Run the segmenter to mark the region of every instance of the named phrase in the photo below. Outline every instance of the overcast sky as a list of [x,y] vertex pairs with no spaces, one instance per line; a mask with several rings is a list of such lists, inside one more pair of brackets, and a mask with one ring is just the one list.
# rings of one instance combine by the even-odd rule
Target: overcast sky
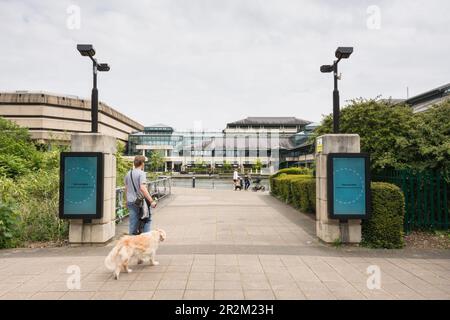
[[339,64],[343,76],[340,82],[341,102],[357,97],[373,98],[379,95],[384,97],[405,98],[407,85],[411,96],[450,82],[450,0],[385,0],[311,1],[297,0],[162,0],[68,1],[38,0],[34,1],[0,0],[0,91],[37,90],[88,97],[92,86],[90,61],[76,52],[76,43],[94,43],[99,62],[110,62],[111,72],[99,74],[100,100],[144,125],[164,123],[179,129],[188,129],[201,122],[206,130],[223,129],[226,123],[250,116],[293,116],[317,122],[332,110],[332,75],[319,73],[319,65],[332,63],[336,46],[355,46],[352,58]]

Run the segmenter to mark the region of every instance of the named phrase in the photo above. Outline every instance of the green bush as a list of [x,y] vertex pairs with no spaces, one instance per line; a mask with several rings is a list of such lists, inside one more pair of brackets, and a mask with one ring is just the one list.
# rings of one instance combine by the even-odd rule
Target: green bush
[[301,180],[294,181],[293,180],[291,184],[292,202],[291,202],[293,206],[299,209],[303,212],[310,213],[314,213],[316,208],[316,184],[314,178],[309,177]]
[[[298,188],[299,183],[312,180],[314,181],[310,175],[288,175],[284,173],[276,177],[271,177],[271,191],[273,195],[279,198],[287,203],[291,204],[298,208],[300,207],[300,199],[299,201],[301,195]],[[310,206],[308,200],[305,201],[309,204],[304,207],[309,208]],[[315,194],[315,188],[313,188],[314,192]],[[310,188],[306,190],[310,191]]]
[[16,235],[18,227],[19,221],[17,213],[8,205],[4,203],[0,202],[0,249],[14,247],[17,242],[17,239]]
[[280,198],[287,203],[291,202],[290,201],[290,186],[291,182],[294,178],[291,176],[285,175],[280,176],[280,177],[275,179],[277,186]]
[[405,211],[405,201],[402,191],[396,186],[392,184],[380,182],[375,182],[371,184],[372,202],[372,215],[369,220],[363,222],[362,227],[362,244],[366,246],[377,248],[400,248],[404,246],[403,233],[403,222]]
[[284,200],[288,192],[289,192],[288,187],[288,182],[290,178],[292,177],[285,174],[284,174],[279,175],[274,177],[270,177],[270,185],[271,193],[275,196],[280,198]]
[[15,155],[0,154],[0,174],[4,176],[12,177],[22,175],[29,172],[30,169],[29,169],[28,165],[27,160]]
[[34,241],[60,241],[66,239],[68,234],[68,225],[67,221],[60,220],[58,216],[59,188],[59,170],[60,152],[68,150],[68,146],[42,145],[36,145],[31,139],[28,130],[20,127],[12,122],[0,117],[0,212],[0,247],[20,246],[27,242]]
[[281,182],[280,183],[280,178],[287,175],[284,174],[282,175],[274,176],[276,175],[274,175],[269,178],[270,190],[272,194],[272,195],[277,196],[279,195],[279,191],[278,188]]
[[47,171],[40,170],[18,179],[17,184],[24,193],[22,200],[19,205],[20,211],[20,238],[23,242],[36,241],[60,241],[68,237],[68,224],[66,220],[61,220],[58,215],[59,195],[59,174],[57,170]]
[[[372,203],[372,215],[368,221],[364,221],[362,225],[362,244],[374,248],[400,248],[404,246],[403,233],[403,223],[405,208],[405,204],[402,190],[393,184],[378,182],[371,183]],[[311,213],[315,212],[316,202],[316,180],[310,176],[304,175],[288,175],[284,173],[274,178],[271,177],[272,194],[276,197],[292,205],[301,211],[307,213]]]
[[66,239],[68,235],[68,225],[67,221],[59,219],[58,214],[59,188],[59,180],[58,167],[50,171],[44,170],[39,170],[19,177],[15,180],[5,177],[0,177],[0,202],[5,203],[14,203],[15,212],[17,212],[17,230],[14,235],[14,246],[19,246],[26,242],[35,241],[60,241]]
[[311,175],[312,173],[312,171],[310,169],[306,168],[296,168],[292,167],[294,168],[288,168],[282,169],[276,172],[272,177],[275,178],[279,176],[284,174],[289,175]]

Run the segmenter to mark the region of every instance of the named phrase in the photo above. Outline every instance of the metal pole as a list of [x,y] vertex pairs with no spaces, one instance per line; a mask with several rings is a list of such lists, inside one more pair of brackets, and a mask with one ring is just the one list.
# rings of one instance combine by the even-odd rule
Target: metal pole
[[98,133],[98,100],[97,79],[97,64],[94,58],[93,61],[93,85],[91,101],[91,132],[94,133]]
[[339,126],[340,118],[339,120],[340,112],[340,101],[338,87],[338,64],[339,60],[334,62],[334,81],[333,102],[333,131],[335,134],[339,133]]

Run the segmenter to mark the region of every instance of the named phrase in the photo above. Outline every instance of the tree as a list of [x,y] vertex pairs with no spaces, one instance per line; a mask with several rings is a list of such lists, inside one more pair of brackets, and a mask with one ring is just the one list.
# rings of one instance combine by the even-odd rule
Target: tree
[[[370,153],[372,169],[377,170],[386,168],[395,169],[444,169],[449,168],[450,140],[449,142],[450,102],[433,108],[425,112],[413,113],[412,108],[406,105],[393,105],[388,102],[375,99],[357,99],[341,110],[340,125],[341,133],[358,133],[361,138],[361,151]],[[321,125],[315,131],[315,136],[332,132],[332,116],[328,115],[323,120]]]
[[17,177],[29,172],[36,170],[41,166],[43,160],[42,157],[42,153],[38,152],[30,137],[28,130],[19,126],[13,122],[0,117],[0,174],[9,177]]
[[59,241],[67,237],[68,231],[68,221],[61,220],[58,215],[59,179],[59,169],[60,151],[67,149],[65,147],[50,145],[46,148],[38,148],[31,138],[27,129],[20,127],[11,121],[0,118],[0,247],[6,247],[20,245],[24,242],[33,241]]
[[254,167],[254,168],[257,172],[261,170],[262,166],[262,163],[260,159],[258,157],[257,159],[253,167]]
[[225,160],[223,162],[223,166],[224,172],[228,172],[232,170],[232,165]]
[[206,167],[207,164],[206,161],[205,161],[201,158],[197,158],[195,162],[195,166],[198,168],[202,168]]
[[116,157],[116,185],[119,186],[123,186],[125,177],[128,171],[133,168],[133,166],[132,161],[126,160],[123,156],[123,155],[125,151],[125,147],[124,143],[118,141],[117,144],[117,150],[115,155]]
[[164,166],[165,162],[165,160],[163,156],[160,152],[156,151],[152,151],[150,157],[149,162],[150,170],[154,172],[159,170]]
[[450,99],[445,102],[434,106],[428,110],[417,115],[421,120],[416,128],[419,133],[418,146],[419,144],[420,161],[418,165],[419,168],[441,169],[448,172],[450,169]]

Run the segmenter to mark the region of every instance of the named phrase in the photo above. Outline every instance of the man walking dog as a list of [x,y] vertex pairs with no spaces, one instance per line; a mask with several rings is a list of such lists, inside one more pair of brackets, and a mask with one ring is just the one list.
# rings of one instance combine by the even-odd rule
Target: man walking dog
[[138,196],[143,196],[145,201],[143,202],[144,207],[147,203],[151,204],[149,210],[156,207],[156,201],[153,200],[146,187],[146,175],[144,171],[144,166],[145,158],[143,155],[139,155],[134,158],[134,169],[130,170],[125,177],[125,191],[127,202],[127,206],[130,212],[129,219],[129,235],[135,235],[141,232],[149,232],[151,224],[151,210],[149,216],[142,229],[138,231],[140,222],[142,208],[139,208],[135,203]]

